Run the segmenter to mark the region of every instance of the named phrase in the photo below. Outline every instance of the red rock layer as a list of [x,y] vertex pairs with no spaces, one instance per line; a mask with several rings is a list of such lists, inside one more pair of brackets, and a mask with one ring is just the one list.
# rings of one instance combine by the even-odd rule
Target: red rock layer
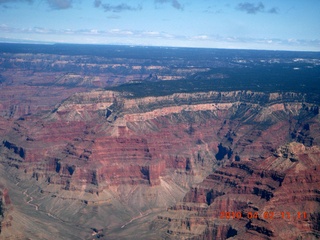
[[40,113],[44,111],[50,111],[55,105],[59,103],[66,98],[77,92],[82,91],[86,91],[85,88],[71,88],[51,86],[50,87],[44,86],[1,86],[0,93],[0,116],[8,118],[12,118],[16,119],[20,117],[24,117],[26,115]]
[[[316,106],[294,102],[280,103],[277,99],[285,98],[294,100],[300,96],[244,92],[181,94],[155,98],[129,99],[115,92],[101,91],[94,91],[90,93],[78,93],[56,106],[50,114],[40,116],[27,116],[16,121],[3,138],[1,152],[5,157],[2,161],[22,170],[26,175],[51,184],[58,184],[65,189],[93,189],[99,191],[112,185],[131,184],[139,184],[156,185],[160,183],[160,177],[173,170],[177,174],[187,175],[195,179],[202,179],[211,172],[214,166],[229,160],[255,160],[268,157],[270,153],[285,142],[292,140],[292,132],[300,136],[299,140],[313,139],[314,143],[318,142],[310,129],[318,126]],[[269,195],[269,190],[249,186],[245,189],[239,189],[240,192],[258,191],[263,195]],[[270,99],[262,105],[255,103],[263,99]],[[223,182],[223,176],[215,176]]]
[[226,239],[230,237],[237,239],[246,239],[250,238],[259,239],[315,239],[320,236],[319,226],[320,198],[319,188],[320,184],[320,178],[318,171],[320,164],[320,147],[306,147],[302,144],[292,143],[277,150],[276,154],[258,162],[245,161],[233,162],[216,170],[201,183],[189,191],[186,195],[183,202],[169,209],[167,215],[159,216],[157,221],[162,223],[167,222],[167,231],[165,235],[169,238],[180,236],[190,239]]

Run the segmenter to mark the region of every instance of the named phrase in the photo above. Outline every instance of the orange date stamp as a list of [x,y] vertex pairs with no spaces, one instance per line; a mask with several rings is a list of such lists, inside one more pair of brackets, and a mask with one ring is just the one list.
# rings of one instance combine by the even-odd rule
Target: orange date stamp
[[221,211],[220,214],[219,218],[222,219],[240,219],[244,218],[249,219],[263,219],[267,220],[267,219],[271,220],[275,218],[290,219],[302,219],[300,220],[307,219],[307,217],[308,217],[306,212],[298,212],[294,214],[293,214],[289,212],[271,212],[273,211],[267,212],[263,212],[262,214],[257,212],[248,212],[244,213],[237,211],[239,212],[229,212]]

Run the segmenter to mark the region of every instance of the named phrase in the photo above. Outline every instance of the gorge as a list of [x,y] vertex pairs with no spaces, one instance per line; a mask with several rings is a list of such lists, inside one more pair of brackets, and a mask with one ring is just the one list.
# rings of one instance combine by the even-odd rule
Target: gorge
[[[2,91],[12,98],[1,101],[0,132],[0,216],[1,226],[0,235],[6,239],[223,239],[316,239],[320,237],[320,179],[318,174],[320,166],[320,127],[318,89],[313,83],[319,81],[317,74],[319,67],[317,60],[307,61],[303,64],[313,66],[312,74],[297,88],[284,80],[284,91],[272,90],[272,86],[264,80],[249,81],[247,88],[240,75],[238,82],[231,71],[242,73],[246,67],[236,65],[234,60],[219,60],[223,67],[228,66],[232,70],[224,72],[209,65],[199,70],[199,66],[190,67],[192,78],[184,80],[186,64],[191,58],[187,57],[174,68],[171,80],[159,79],[164,70],[156,67],[157,80],[154,72],[140,73],[142,83],[132,80],[138,73],[127,73],[127,79],[119,78],[126,84],[113,86],[94,86],[98,81],[91,82],[85,77],[87,69],[79,70],[82,75],[76,80],[69,74],[65,81],[74,81],[74,85],[65,85],[51,77],[52,86],[45,86],[44,72],[49,76],[51,72],[36,70],[41,63],[27,60],[25,64],[35,72],[10,82],[9,69],[19,66],[3,67],[3,75],[8,77],[2,83]],[[80,57],[72,55],[66,64],[77,63],[80,69]],[[115,58],[118,63],[122,61],[134,66],[143,60],[123,60]],[[36,56],[54,61],[57,55]],[[157,64],[169,68],[166,61],[159,58]],[[285,60],[285,67],[294,65],[294,61]],[[254,69],[254,65],[262,62],[258,59],[248,65]],[[60,62],[58,71],[64,72],[64,65]],[[13,94],[19,87],[28,90]],[[287,78],[292,80],[296,70]],[[22,87],[22,82],[27,82],[28,86]],[[220,87],[215,87],[216,82],[221,82]],[[40,74],[38,83],[34,82]],[[213,87],[205,90],[211,83]]]

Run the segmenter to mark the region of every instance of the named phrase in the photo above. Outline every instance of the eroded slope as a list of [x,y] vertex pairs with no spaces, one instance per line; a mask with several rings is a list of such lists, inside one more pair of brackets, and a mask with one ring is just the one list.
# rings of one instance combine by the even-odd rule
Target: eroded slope
[[[3,128],[1,152],[1,161],[6,170],[16,176],[16,182],[25,182],[20,188],[32,197],[32,204],[35,209],[72,226],[83,226],[81,234],[88,237],[93,230],[95,236],[124,237],[130,233],[135,221],[144,221],[145,237],[156,237],[161,228],[150,231],[148,222],[170,206],[184,199],[183,210],[190,201],[192,212],[200,216],[200,224],[196,224],[196,231],[173,226],[168,227],[169,237],[179,233],[186,236],[211,236],[213,228],[204,227],[207,216],[216,217],[218,209],[225,207],[231,211],[234,206],[248,207],[243,203],[269,201],[276,194],[275,189],[279,188],[279,180],[266,178],[261,185],[254,176],[247,187],[243,181],[247,173],[262,174],[252,166],[273,160],[269,157],[281,146],[292,141],[298,141],[309,147],[319,143],[319,110],[317,105],[304,102],[304,95],[295,93],[265,93],[246,91],[175,94],[163,97],[129,98],[124,94],[110,91],[94,91],[89,93],[78,93],[59,104],[50,113],[40,116],[27,116],[11,122],[12,127],[8,129]],[[193,184],[201,182],[205,178],[204,183],[209,182],[207,187],[199,187],[203,193],[199,195],[193,192],[198,188],[192,188],[188,194],[184,196]],[[229,222],[219,230],[221,237],[229,229],[241,229]],[[210,176],[221,185],[221,189],[211,187]],[[222,170],[239,172],[224,174],[221,169],[211,174],[219,165],[223,166]],[[214,200],[220,196],[221,202],[214,208]],[[234,186],[235,190],[227,190],[228,196],[224,191],[228,186]],[[236,174],[235,179],[226,181],[230,174]],[[243,201],[242,193],[252,199]],[[270,175],[276,169],[271,169],[266,173]],[[172,208],[177,212],[181,207],[177,206]]]
[[319,159],[320,153],[319,147],[309,147],[296,143],[291,143],[281,147],[271,156],[258,162],[246,161],[232,162],[223,167],[217,169],[202,182],[189,191],[182,202],[169,209],[167,213],[159,216],[154,224],[159,228],[166,226],[162,237],[172,239],[247,239],[251,238],[258,239],[317,239],[320,233],[319,228],[320,195],[318,190],[320,182],[318,172],[320,165]]

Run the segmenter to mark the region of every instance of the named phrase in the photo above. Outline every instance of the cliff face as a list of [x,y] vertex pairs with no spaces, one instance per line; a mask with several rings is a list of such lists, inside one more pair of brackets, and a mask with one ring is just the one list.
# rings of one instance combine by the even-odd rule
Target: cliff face
[[222,160],[255,160],[266,157],[279,146],[294,139],[310,146],[319,141],[315,133],[317,126],[318,106],[299,102],[304,97],[298,94],[288,93],[282,95],[277,93],[270,94],[247,92],[215,92],[192,94],[176,94],[166,97],[151,97],[139,99],[130,99],[118,93],[107,91],[93,91],[93,92],[76,94],[59,105],[50,113],[40,118],[28,117],[15,121],[11,130],[2,140],[2,152],[11,160],[7,162],[36,178],[51,184],[60,184],[63,188],[72,189],[83,188],[83,185],[90,185],[98,191],[112,185],[127,184],[145,184],[156,185],[160,183],[159,177],[166,175],[166,169],[170,169],[197,177],[206,176],[211,168]]
[[189,239],[230,239],[246,239],[254,237],[254,239],[314,239],[319,237],[319,225],[320,195],[318,190],[320,181],[317,171],[320,165],[320,147],[309,147],[296,143],[291,143],[281,147],[271,156],[257,163],[249,161],[234,161],[216,170],[202,182],[188,192],[182,202],[169,209],[166,215],[159,215],[157,222],[167,223],[167,234],[170,239],[179,235]]
[[[317,221],[318,197],[316,188],[319,184],[313,168],[318,168],[318,148],[312,146],[319,145],[319,105],[305,103],[303,95],[292,93],[262,93],[246,91],[197,93],[193,94],[175,94],[164,97],[131,98],[126,94],[108,91],[95,91],[88,93],[78,93],[55,106],[51,112],[41,115],[29,115],[14,121],[10,120],[10,128],[0,127],[3,134],[1,138],[1,162],[5,167],[18,173],[20,180],[35,181],[41,192],[51,197],[45,200],[44,211],[57,210],[57,217],[64,218],[64,211],[60,201],[78,201],[81,205],[71,211],[79,214],[84,205],[107,204],[114,206],[100,211],[118,217],[124,206],[131,215],[154,208],[166,207],[183,199],[182,203],[170,208],[167,215],[159,215],[155,225],[164,227],[167,231],[156,230],[167,237],[183,236],[198,239],[216,237],[222,239],[234,236],[248,236],[253,233],[262,237],[282,237],[282,228],[278,228],[284,222],[257,220],[247,221],[248,211],[258,211],[260,215],[265,211],[287,211],[276,207],[287,201],[298,203],[289,210],[295,212],[309,212],[311,219],[294,221],[297,231],[306,237],[308,231],[315,235]],[[221,211],[241,212],[244,217],[240,220],[219,219]],[[305,182],[307,192],[294,190],[298,182]],[[291,141],[299,142],[305,145],[290,145],[278,148]],[[304,210],[299,208],[303,201],[310,201]],[[72,221],[86,221],[74,214]],[[193,188],[184,196],[191,186],[197,183],[201,183]],[[120,223],[107,222],[112,227]],[[95,220],[101,227],[101,221]],[[92,217],[99,218],[99,214]]]

